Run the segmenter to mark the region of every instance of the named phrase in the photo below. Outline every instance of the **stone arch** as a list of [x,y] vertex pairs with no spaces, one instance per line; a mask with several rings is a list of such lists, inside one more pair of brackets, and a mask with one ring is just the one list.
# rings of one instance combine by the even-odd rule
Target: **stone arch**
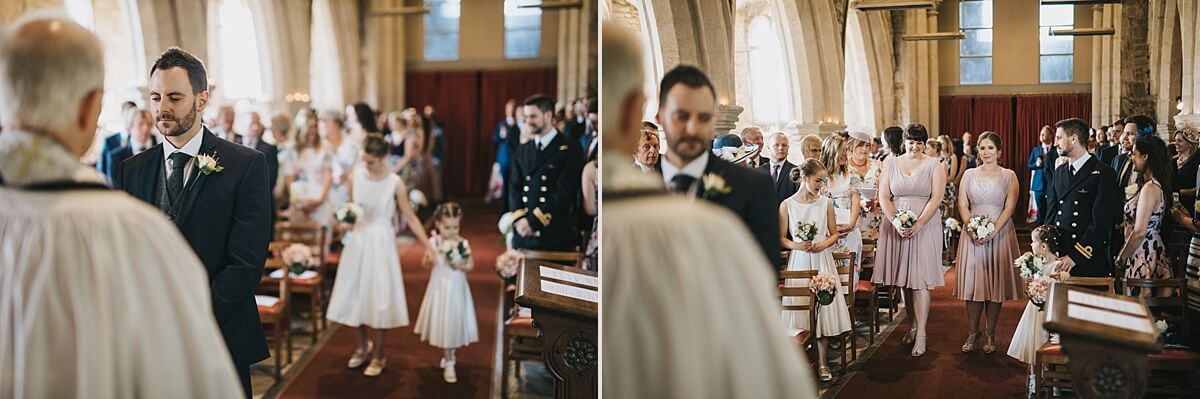
[[861,127],[870,129],[873,134],[882,130],[885,126],[896,123],[894,95],[894,71],[889,22],[884,13],[872,12],[850,11],[847,18],[845,56],[846,74],[844,112],[848,127]]

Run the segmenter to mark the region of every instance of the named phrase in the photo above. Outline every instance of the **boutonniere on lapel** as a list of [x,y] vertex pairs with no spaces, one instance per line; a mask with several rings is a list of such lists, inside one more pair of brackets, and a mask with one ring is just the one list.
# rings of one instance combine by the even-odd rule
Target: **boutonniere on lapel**
[[703,198],[712,198],[730,193],[731,189],[723,177],[715,173],[708,173],[701,177],[704,187]]
[[219,164],[217,159],[212,156],[205,154],[198,154],[196,160],[202,174],[207,175],[223,171],[223,167]]

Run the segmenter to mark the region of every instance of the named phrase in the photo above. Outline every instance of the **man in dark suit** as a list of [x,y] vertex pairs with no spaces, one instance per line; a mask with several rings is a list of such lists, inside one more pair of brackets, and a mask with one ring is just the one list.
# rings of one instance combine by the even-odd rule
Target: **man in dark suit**
[[756,126],[751,126],[742,129],[740,136],[744,143],[752,144],[756,146],[755,154],[746,161],[748,166],[754,169],[758,169],[765,165],[770,161],[769,157],[764,155],[764,137],[760,128]]
[[1111,165],[1119,152],[1118,146],[1112,144],[1109,139],[1110,126],[1102,126],[1096,130],[1097,144],[1095,155],[1100,163],[1107,166]]
[[214,130],[210,130],[218,137],[236,143],[241,142],[241,135],[234,131],[235,113],[234,108],[230,105],[224,105],[219,108]]
[[661,163],[664,182],[670,190],[702,198],[725,207],[740,217],[761,247],[765,259],[772,265],[779,266],[780,236],[776,198],[770,176],[752,169],[733,164],[710,154],[709,145],[714,136],[717,104],[715,89],[708,77],[700,69],[682,64],[664,75],[660,85],[657,121],[663,127],[668,145],[665,159]]
[[788,162],[786,158],[789,152],[790,145],[787,136],[779,131],[770,135],[769,139],[765,142],[770,144],[767,149],[770,155],[769,161],[763,164],[757,169],[770,175],[773,181],[777,199],[776,206],[787,198],[794,194],[797,190],[797,184],[790,179],[791,171],[797,166]]
[[131,122],[131,111],[137,107],[135,102],[127,101],[122,104],[122,119],[127,128],[124,132],[116,132],[108,136],[103,140],[96,165],[97,170],[102,174],[110,177],[112,165],[108,160],[112,158],[111,153],[127,145],[129,132],[128,127]]
[[1113,160],[1111,166],[1117,175],[1118,183],[1118,187],[1123,188],[1130,184],[1134,175],[1131,157],[1133,143],[1136,139],[1136,134],[1124,131],[1124,123],[1113,126],[1117,139],[1117,146],[1119,150],[1118,154]]
[[1031,151],[1028,162],[1028,169],[1034,172],[1030,185],[1030,190],[1032,191],[1037,208],[1037,224],[1044,224],[1047,214],[1046,192],[1049,188],[1054,166],[1058,158],[1058,154],[1053,145],[1053,132],[1049,126],[1043,126],[1040,132],[1040,145],[1034,147]]
[[262,135],[265,130],[257,113],[251,113],[251,120],[246,135],[238,135],[238,144],[254,149],[264,154],[267,163],[268,181],[269,187],[274,188],[275,186],[278,173],[278,148],[274,145],[261,140]]
[[1059,230],[1061,237],[1058,252],[1063,255],[1060,270],[1069,272],[1073,276],[1099,277],[1112,275],[1113,258],[1108,245],[1111,233],[1121,212],[1122,192],[1117,186],[1115,173],[1087,152],[1088,126],[1081,119],[1073,118],[1056,123],[1055,144],[1066,162],[1055,169],[1053,182],[1048,189],[1048,208],[1046,222]]
[[524,122],[534,135],[534,139],[518,147],[514,155],[507,193],[512,210],[516,235],[513,240],[514,248],[553,251],[577,251],[578,242],[575,227],[577,198],[580,192],[581,176],[584,159],[583,152],[577,140],[572,140],[553,127],[554,101],[547,96],[536,95],[524,101]]
[[573,116],[565,122],[563,132],[572,141],[579,143],[587,131],[588,127],[588,123],[587,119],[588,111],[587,107],[583,98],[578,98],[570,105]]
[[643,122],[643,126],[641,130],[641,137],[638,142],[638,146],[633,155],[635,165],[644,172],[661,172],[660,141],[658,134],[658,127],[649,122]]
[[149,85],[151,108],[158,129],[167,139],[162,146],[136,155],[125,161],[115,185],[137,198],[161,209],[176,225],[207,270],[212,297],[212,309],[247,397],[251,396],[250,365],[269,357],[253,291],[259,285],[270,239],[271,209],[266,160],[262,153],[216,137],[199,123],[198,116],[207,105],[208,97],[206,73],[202,61],[174,46],[162,54],[152,67]]
[[132,120],[127,130],[129,134],[127,145],[114,150],[105,155],[107,165],[109,165],[108,181],[111,185],[121,173],[122,161],[158,145],[157,139],[150,133],[153,128],[152,117],[149,112],[143,109],[134,109],[130,111]]

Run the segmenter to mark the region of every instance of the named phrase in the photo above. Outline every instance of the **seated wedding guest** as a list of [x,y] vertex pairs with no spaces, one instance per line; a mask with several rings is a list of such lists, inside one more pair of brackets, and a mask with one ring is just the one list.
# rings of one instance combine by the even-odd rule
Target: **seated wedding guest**
[[104,57],[99,39],[65,15],[29,14],[11,25],[0,48],[0,117],[6,125],[0,139],[0,224],[0,285],[0,398],[179,398],[234,398],[244,396],[230,356],[213,315],[211,295],[205,269],[174,225],[159,211],[119,191],[107,190],[101,175],[78,160],[93,143],[103,95]]
[[657,126],[648,129],[644,125],[651,122],[643,122],[643,126],[636,150],[634,154],[634,164],[644,172],[651,172],[661,170],[660,162],[660,141]]
[[[96,168],[102,175],[109,176],[113,176],[109,171],[111,164],[108,163],[108,154],[115,151],[120,148],[129,145],[127,144],[129,133],[127,130],[122,132],[116,132],[104,138],[97,160]],[[121,115],[124,121],[128,121],[127,117],[131,111],[137,107],[136,103],[130,101],[126,101],[122,104]]]
[[[1162,222],[1165,211],[1172,208],[1172,198],[1164,187],[1170,187],[1173,178],[1170,161],[1164,141],[1156,136],[1147,136],[1136,139],[1131,158],[1139,175],[1138,192],[1124,204],[1122,221],[1126,240],[1125,244],[1115,259],[1119,274],[1123,268],[1123,273],[1126,278],[1143,279],[1168,279],[1172,277],[1171,263],[1166,253]],[[1125,294],[1148,296],[1150,292],[1128,292]]]
[[[639,138],[638,123],[644,108],[642,54],[637,38],[606,23],[601,42],[605,56],[603,74],[603,171],[604,209],[602,258],[606,263],[602,295],[603,341],[622,344],[603,346],[603,390],[609,398],[674,398],[707,399],[736,397],[777,399],[815,397],[817,389],[802,352],[784,333],[774,277],[746,227],[732,212],[717,204],[664,194],[662,179],[656,175],[641,173],[630,163],[628,152]],[[713,236],[722,236],[722,245],[712,245]],[[771,235],[778,242],[778,231]]]
[[107,154],[106,164],[110,165],[107,179],[110,184],[114,181],[115,177],[120,175],[121,163],[126,159],[153,147],[158,143],[152,132],[152,117],[146,109],[133,109],[125,114],[125,132],[129,132],[128,144]]

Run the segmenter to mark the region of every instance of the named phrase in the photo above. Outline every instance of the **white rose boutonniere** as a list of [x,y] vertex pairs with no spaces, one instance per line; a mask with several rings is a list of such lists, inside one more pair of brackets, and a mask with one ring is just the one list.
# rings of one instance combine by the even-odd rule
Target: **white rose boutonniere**
[[704,187],[703,197],[708,198],[712,198],[720,195],[729,194],[731,190],[724,178],[716,173],[708,173],[703,176],[702,179]]
[[223,171],[223,166],[220,165],[217,159],[210,155],[204,154],[199,154],[196,158],[197,164],[202,174],[207,175]]

